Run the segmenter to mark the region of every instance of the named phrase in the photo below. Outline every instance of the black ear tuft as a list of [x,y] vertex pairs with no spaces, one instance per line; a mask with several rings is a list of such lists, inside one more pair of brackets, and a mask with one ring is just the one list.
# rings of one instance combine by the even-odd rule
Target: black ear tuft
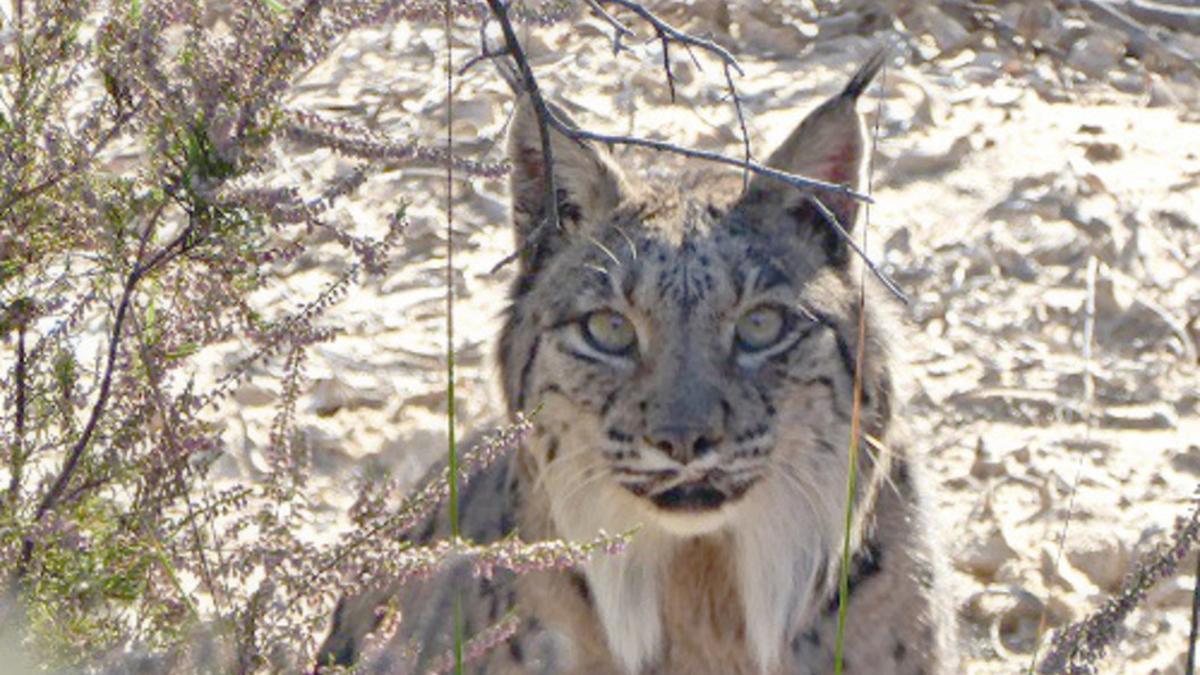
[[885,46],[874,53],[858,70],[843,89],[839,96],[846,99],[857,100],[870,84],[886,62],[889,49]]

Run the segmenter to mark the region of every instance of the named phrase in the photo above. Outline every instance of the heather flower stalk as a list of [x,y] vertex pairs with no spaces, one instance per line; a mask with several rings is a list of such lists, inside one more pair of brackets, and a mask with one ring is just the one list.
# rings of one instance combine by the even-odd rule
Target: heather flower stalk
[[[298,404],[311,345],[336,339],[341,332],[324,317],[364,277],[386,273],[409,223],[404,203],[369,237],[330,217],[335,202],[353,196],[379,168],[453,164],[463,175],[498,176],[505,166],[342,125],[317,121],[321,145],[359,150],[360,166],[323,184],[280,184],[282,148],[295,149],[287,129],[312,114],[282,106],[283,93],[351,30],[384,20],[435,21],[442,19],[442,2],[307,1],[299,3],[234,2],[225,30],[216,30],[206,3],[170,0],[89,3],[17,1],[0,14],[0,474],[0,582],[5,588],[0,639],[17,638],[46,668],[123,667],[113,654],[132,654],[159,669],[226,662],[250,670],[300,668],[336,599],[345,563],[396,552],[399,532],[433,506],[413,502],[395,511],[360,512],[363,530],[384,525],[390,538],[313,542],[301,534],[313,513],[305,491],[310,468],[307,450],[294,440]],[[221,435],[220,404],[236,387],[272,368],[282,369],[281,392],[265,447],[270,469],[259,484],[213,487],[208,471],[228,450]],[[353,263],[292,313],[253,308],[246,298],[278,282],[278,274],[321,240],[343,247]],[[465,458],[464,475],[491,462],[518,443],[527,426],[524,421]],[[248,345],[248,354],[205,380],[197,376],[198,359],[233,341]],[[573,3],[530,3],[521,20],[559,21],[575,10]],[[467,1],[453,3],[455,18],[476,21],[481,8]],[[413,552],[405,568],[416,573],[431,562]],[[445,495],[435,490],[418,494],[435,502]],[[388,153],[386,162],[376,162],[367,151]]]
[[287,136],[297,143],[326,147],[346,156],[384,164],[390,162],[418,162],[441,166],[452,164],[455,170],[482,177],[495,178],[506,176],[509,169],[508,161],[488,162],[450,156],[446,149],[431,147],[414,140],[399,142],[381,138],[376,133],[345,121],[331,121],[310,113],[290,112],[290,122],[286,128]]
[[[505,643],[515,635],[521,624],[519,617],[513,614],[509,614],[496,623],[471,637],[464,645],[462,663],[469,664],[478,661],[497,647]],[[445,673],[453,672],[455,665],[455,657],[453,653],[446,653],[432,660],[428,668],[429,675],[439,675]]]
[[1122,634],[1124,621],[1142,602],[1155,584],[1174,575],[1179,565],[1200,539],[1200,504],[1197,504],[1188,518],[1179,518],[1169,538],[1141,556],[1124,580],[1119,591],[1088,617],[1064,627],[1056,633],[1049,651],[1038,666],[1038,673],[1067,673],[1071,675],[1084,675],[1097,672],[1097,663]]

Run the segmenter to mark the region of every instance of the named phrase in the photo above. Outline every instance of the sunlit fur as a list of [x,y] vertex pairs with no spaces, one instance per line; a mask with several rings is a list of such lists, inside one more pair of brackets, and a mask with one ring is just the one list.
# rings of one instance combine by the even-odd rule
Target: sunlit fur
[[[804,652],[793,641],[826,610],[836,581],[845,523],[847,477],[860,316],[858,265],[804,192],[758,177],[743,194],[740,181],[683,186],[645,183],[625,174],[605,151],[555,135],[555,173],[562,227],[540,230],[543,188],[540,140],[528,103],[519,108],[510,140],[516,240],[525,249],[499,350],[505,391],[510,410],[536,410],[536,433],[521,462],[522,534],[585,541],[602,532],[636,532],[624,555],[599,557],[586,566],[586,587],[613,662],[627,674],[688,663],[689,613],[717,612],[710,622],[732,621],[713,633],[726,665],[702,665],[732,672],[774,672]],[[773,166],[855,186],[862,185],[865,137],[852,86],[810,115],[770,159]],[[888,446],[892,389],[885,346],[886,317],[873,309],[865,316],[867,343],[860,373],[862,432]],[[860,452],[852,543],[856,552],[876,524],[874,506],[895,465],[891,452]],[[739,318],[762,305],[779,308],[789,317],[779,339],[756,352],[738,344],[734,331]],[[625,353],[612,353],[586,333],[587,317],[595,311],[618,311],[636,327],[637,343]],[[894,536],[911,549],[904,564],[922,565],[929,548],[917,527],[916,497],[900,495]],[[848,198],[824,194],[822,199],[849,229],[855,225],[858,205]],[[911,600],[914,626],[937,623],[930,602]],[[698,588],[671,591],[673,579],[695,577]],[[928,647],[925,670],[939,672],[935,647]],[[692,591],[721,607],[696,606]],[[573,619],[577,641],[588,619]],[[900,603],[925,591],[898,593]],[[932,628],[927,644],[944,639]]]

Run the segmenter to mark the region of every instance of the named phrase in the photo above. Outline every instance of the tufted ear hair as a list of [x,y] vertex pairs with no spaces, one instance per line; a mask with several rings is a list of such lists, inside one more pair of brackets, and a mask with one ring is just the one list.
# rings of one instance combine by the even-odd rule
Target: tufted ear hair
[[[842,91],[813,110],[771,155],[766,164],[772,168],[827,182],[846,186],[858,192],[864,187],[868,140],[864,121],[856,108],[856,102],[886,60],[884,51],[878,51],[862,66]],[[820,245],[832,265],[843,265],[849,262],[849,248],[813,201],[817,197],[835,216],[847,231],[853,230],[859,211],[859,202],[851,197],[827,191],[804,191],[767,176],[757,175],[735,208],[741,208],[750,222],[779,223]]]
[[[608,151],[589,142],[575,140],[550,127],[548,131],[551,140],[552,174],[557,194],[561,231],[547,231],[522,258],[522,263],[527,269],[559,245],[563,237],[602,217],[617,207],[627,190],[624,178]],[[511,164],[510,181],[512,216],[516,245],[520,251],[544,219],[545,179],[545,161],[538,121],[534,107],[528,95],[522,95],[517,101],[508,139],[508,151]],[[572,127],[577,126],[560,107],[547,103],[554,115]]]

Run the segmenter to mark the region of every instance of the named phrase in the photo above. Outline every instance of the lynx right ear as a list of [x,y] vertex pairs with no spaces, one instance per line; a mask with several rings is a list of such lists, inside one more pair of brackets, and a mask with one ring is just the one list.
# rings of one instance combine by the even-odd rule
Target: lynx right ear
[[[767,162],[770,167],[860,191],[864,185],[867,153],[867,138],[864,120],[856,109],[857,100],[885,62],[885,51],[873,55],[859,70],[841,92],[814,109],[771,155]],[[858,217],[859,201],[846,195],[827,191],[803,191],[775,179],[760,175],[754,178],[739,205],[753,221],[789,228],[790,232],[810,240],[821,247],[830,263],[843,266],[849,259],[849,249],[813,202],[813,198],[819,199],[847,231],[852,230]]]
[[[546,239],[538,243],[539,248],[548,245],[553,249],[555,240],[580,229],[618,206],[626,190],[624,178],[607,151],[588,142],[577,141],[550,127],[553,180],[557,194],[559,216],[563,232],[546,232]],[[545,160],[537,116],[533,104],[527,95],[522,95],[517,101],[508,141],[508,151],[511,164],[510,182],[513,226],[517,248],[523,249],[534,229],[542,222],[545,194]],[[548,104],[554,115],[570,126],[576,126],[559,107]]]

